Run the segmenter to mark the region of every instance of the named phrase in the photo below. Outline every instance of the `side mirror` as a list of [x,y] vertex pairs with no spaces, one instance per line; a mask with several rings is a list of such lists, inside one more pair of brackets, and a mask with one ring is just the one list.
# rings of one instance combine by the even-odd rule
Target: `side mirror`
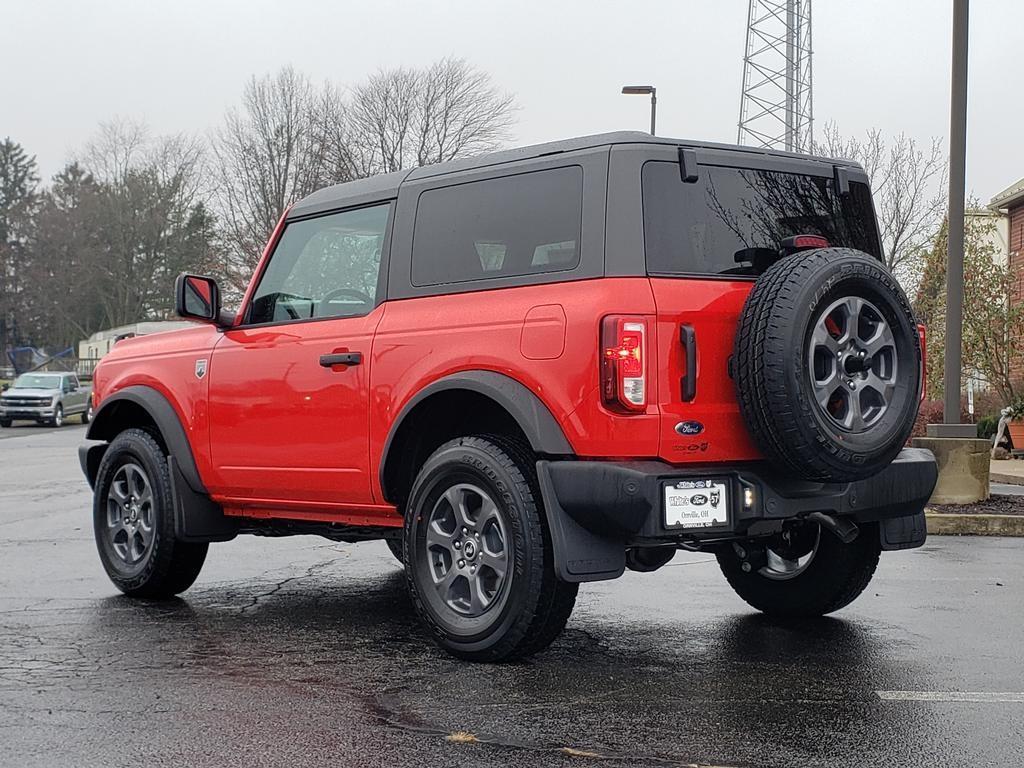
[[175,307],[177,314],[183,318],[216,324],[220,318],[220,292],[218,284],[214,279],[209,277],[185,274],[180,274],[176,280],[175,287]]
[[10,384],[5,383],[1,386],[0,387],[0,391],[6,391],[10,388]]

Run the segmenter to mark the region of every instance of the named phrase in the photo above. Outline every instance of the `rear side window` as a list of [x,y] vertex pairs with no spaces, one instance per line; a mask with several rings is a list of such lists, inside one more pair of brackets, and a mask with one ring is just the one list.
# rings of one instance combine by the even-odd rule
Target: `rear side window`
[[851,182],[849,196],[837,195],[832,178],[775,171],[702,166],[697,183],[682,183],[677,163],[648,161],[642,170],[645,247],[648,273],[757,275],[752,259],[757,252],[778,251],[783,238],[801,234],[825,236],[831,246],[855,248],[882,258],[869,187],[862,183]]
[[569,270],[579,265],[583,172],[582,167],[574,166],[465,183],[423,192],[418,201],[412,252],[412,282],[416,287]]

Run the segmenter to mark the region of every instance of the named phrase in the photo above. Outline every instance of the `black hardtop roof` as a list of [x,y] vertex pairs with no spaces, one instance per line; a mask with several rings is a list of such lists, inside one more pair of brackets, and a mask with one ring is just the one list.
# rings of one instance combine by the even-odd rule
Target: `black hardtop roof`
[[[381,175],[325,187],[295,203],[289,213],[289,218],[319,213],[336,208],[372,202],[397,195],[399,188],[404,181],[421,179],[557,154],[597,148],[620,144],[649,144],[732,151],[772,157],[807,160],[811,156],[763,148],[655,136],[639,131],[617,131],[549,142],[483,154]],[[859,167],[854,161],[826,158],[815,158],[829,163]]]

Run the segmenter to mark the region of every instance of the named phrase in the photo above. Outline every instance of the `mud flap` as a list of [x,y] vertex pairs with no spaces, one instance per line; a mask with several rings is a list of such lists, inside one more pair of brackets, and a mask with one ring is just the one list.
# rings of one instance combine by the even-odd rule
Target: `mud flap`
[[172,500],[175,513],[175,538],[181,541],[192,542],[215,542],[232,540],[237,534],[238,522],[224,515],[220,507],[206,495],[198,493],[190,487],[174,457],[168,456],[168,466],[171,477]]
[[927,535],[925,514],[923,510],[908,516],[885,519],[879,521],[879,530],[881,549],[886,551],[908,549],[919,547],[924,545]]
[[624,542],[600,536],[582,527],[561,507],[555,494],[545,460],[537,463],[538,479],[550,532],[557,577],[564,581],[577,583],[618,578],[624,573],[626,558]]

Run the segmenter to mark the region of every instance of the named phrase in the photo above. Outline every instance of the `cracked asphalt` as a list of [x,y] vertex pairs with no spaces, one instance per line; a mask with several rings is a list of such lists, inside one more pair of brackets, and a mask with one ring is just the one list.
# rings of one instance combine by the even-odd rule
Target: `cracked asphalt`
[[629,574],[615,582],[585,585],[567,631],[547,653],[517,665],[472,665],[452,660],[435,648],[416,624],[397,564],[383,544],[338,545],[312,537],[277,539],[244,538],[213,546],[199,582],[180,599],[165,603],[134,602],[117,595],[98,563],[91,534],[90,495],[74,455],[83,428],[27,428],[4,431],[0,447],[0,766],[386,766],[509,765],[926,766],[960,764],[1024,765],[1024,539],[932,539],[922,550],[888,555],[864,597],[832,618],[800,623],[775,623],[752,612],[730,591],[711,557],[682,554],[657,574]]

